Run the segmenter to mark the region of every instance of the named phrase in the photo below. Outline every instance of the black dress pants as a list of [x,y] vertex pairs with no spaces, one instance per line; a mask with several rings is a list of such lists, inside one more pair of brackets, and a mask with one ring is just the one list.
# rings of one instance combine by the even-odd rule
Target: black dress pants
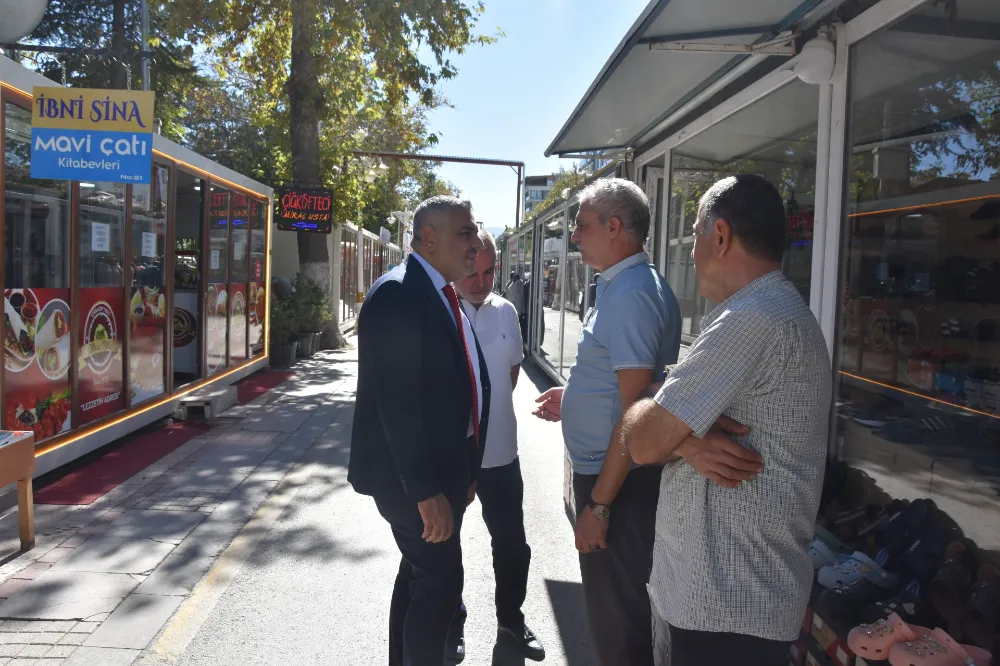
[[523,482],[519,461],[515,459],[512,463],[498,467],[481,469],[477,483],[479,500],[482,507],[484,521],[490,533],[496,586],[495,599],[498,624],[517,630],[524,625],[524,617],[521,610],[526,594],[531,552],[526,540],[523,515]]
[[[612,505],[607,540],[607,549],[579,555],[581,574],[590,634],[601,666],[653,666],[652,616],[647,588],[652,562],[655,521],[661,471],[660,467],[639,467],[630,472]],[[573,482],[577,516],[585,511],[598,475],[574,475]]]
[[376,501],[379,512],[389,523],[402,557],[394,588],[390,609],[389,666],[441,666],[444,662],[446,637],[460,604],[464,580],[460,536],[460,530],[465,508],[464,502],[451,501],[454,515],[454,533],[447,542],[432,544],[422,540],[423,524],[416,504],[404,500],[394,501]]

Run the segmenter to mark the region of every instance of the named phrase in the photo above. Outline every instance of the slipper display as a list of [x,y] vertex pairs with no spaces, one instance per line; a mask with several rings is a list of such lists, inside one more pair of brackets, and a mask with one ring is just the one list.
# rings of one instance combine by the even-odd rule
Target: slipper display
[[880,601],[884,601],[895,595],[892,590],[877,586],[863,578],[845,586],[824,590],[816,600],[816,612],[827,620],[838,620],[853,621],[857,616],[858,611],[868,605]]
[[992,666],[992,655],[989,651],[973,646],[960,644],[941,628],[935,628],[915,641],[898,642],[892,645],[889,651],[889,661],[892,666]]
[[849,559],[850,549],[833,534],[821,526],[816,526],[814,539],[808,552],[815,571],[825,566],[839,564]]
[[944,559],[947,541],[943,535],[935,532],[920,535],[899,558],[896,568],[902,580],[915,580],[927,587],[938,571]]
[[956,540],[948,545],[945,554],[945,561],[931,583],[929,598],[935,609],[945,620],[949,631],[960,636],[961,621],[977,569],[976,557],[973,545],[966,540]]
[[861,609],[859,616],[862,622],[870,624],[886,618],[892,613],[896,613],[907,623],[911,625],[930,626],[937,626],[941,624],[941,619],[931,606],[921,598],[922,587],[918,581],[912,580],[903,590],[900,594],[885,600],[880,600],[867,605]]
[[821,585],[828,588],[836,588],[845,586],[859,579],[865,579],[879,587],[887,589],[894,589],[897,583],[897,574],[890,573],[884,568],[889,559],[889,551],[884,548],[873,559],[860,551],[855,551],[846,562],[821,568],[818,573],[817,582]]
[[836,565],[840,564],[850,559],[849,555],[838,553],[831,549],[829,545],[818,537],[814,537],[808,553],[814,570],[818,570],[824,567]]
[[994,650],[1000,645],[1000,584],[1000,570],[994,564],[984,564],[979,571],[979,579],[971,588],[968,602],[961,619],[962,634],[965,639],[981,647]]
[[897,613],[892,613],[887,617],[870,624],[862,624],[852,629],[849,633],[847,643],[851,650],[857,655],[864,658],[881,661],[887,658],[891,648],[895,643],[919,641],[922,636],[929,634],[931,630],[921,626],[908,624]]
[[877,529],[875,537],[878,545],[888,550],[890,557],[894,559],[902,554],[913,542],[923,528],[927,525],[934,507],[933,502],[928,499],[919,499],[896,511],[892,517]]

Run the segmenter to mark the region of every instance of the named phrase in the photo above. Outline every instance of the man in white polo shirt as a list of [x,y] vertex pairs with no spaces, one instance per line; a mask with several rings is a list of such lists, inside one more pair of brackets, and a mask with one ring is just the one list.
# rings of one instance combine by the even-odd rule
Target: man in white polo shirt
[[[495,240],[483,229],[479,235],[485,248],[477,255],[474,275],[454,284],[462,300],[462,306],[480,343],[492,383],[490,421],[477,488],[484,519],[491,536],[496,587],[495,598],[498,623],[498,640],[512,641],[526,658],[539,661],[545,657],[544,648],[525,623],[521,607],[525,599],[531,551],[526,541],[523,517],[523,484],[518,457],[516,419],[512,397],[513,389],[517,382],[523,357],[521,332],[517,312],[511,303],[493,292],[497,252]],[[462,636],[464,606],[455,623],[449,645],[450,656],[454,662],[465,657]]]

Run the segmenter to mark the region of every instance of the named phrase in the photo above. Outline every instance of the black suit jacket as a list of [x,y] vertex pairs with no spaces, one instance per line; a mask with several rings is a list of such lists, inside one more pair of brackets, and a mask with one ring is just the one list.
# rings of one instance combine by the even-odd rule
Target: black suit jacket
[[404,265],[387,274],[368,295],[360,311],[358,323],[359,369],[348,479],[356,491],[384,501],[408,500],[418,502],[440,493],[464,507],[467,491],[478,475],[488,427],[490,385],[486,363],[474,333],[471,341],[479,358],[483,398],[479,446],[468,435],[473,396],[465,352],[451,314],[421,264],[411,256]]

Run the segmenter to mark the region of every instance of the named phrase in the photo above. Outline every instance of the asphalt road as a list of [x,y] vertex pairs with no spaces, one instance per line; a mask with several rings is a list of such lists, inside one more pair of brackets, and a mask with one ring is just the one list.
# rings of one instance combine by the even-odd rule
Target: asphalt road
[[[240,666],[283,664],[387,664],[388,607],[399,558],[386,523],[380,518],[371,499],[355,494],[346,481],[350,409],[342,429],[306,454],[305,465],[285,478],[284,493],[257,515],[261,535],[249,545],[240,539],[225,555],[208,577],[214,584],[198,589],[139,662],[144,665],[174,663],[184,666]],[[564,460],[560,427],[530,417],[534,399],[548,382],[538,372],[523,374],[515,395],[525,495],[526,528],[533,555],[525,615],[548,651],[546,665],[588,666],[594,662],[588,640],[576,552],[562,500]],[[496,626],[493,604],[494,584],[489,539],[478,502],[471,507],[462,532],[466,573],[465,601],[469,609],[466,664],[524,664],[501,648],[495,650]]]

